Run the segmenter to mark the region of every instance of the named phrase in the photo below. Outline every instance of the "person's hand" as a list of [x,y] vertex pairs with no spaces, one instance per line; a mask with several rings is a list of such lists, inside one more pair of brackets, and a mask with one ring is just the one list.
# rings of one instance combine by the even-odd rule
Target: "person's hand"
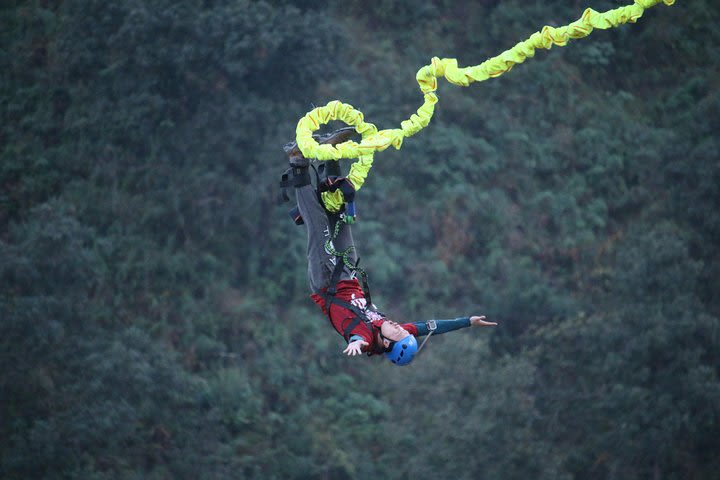
[[484,319],[487,318],[483,315],[484,316],[471,316],[470,319],[470,325],[473,326],[495,326],[498,324],[495,322],[489,322]]
[[347,347],[343,352],[347,354],[348,356],[352,356],[362,354],[362,347],[370,345],[366,341],[362,340],[356,340],[350,343],[349,343]]

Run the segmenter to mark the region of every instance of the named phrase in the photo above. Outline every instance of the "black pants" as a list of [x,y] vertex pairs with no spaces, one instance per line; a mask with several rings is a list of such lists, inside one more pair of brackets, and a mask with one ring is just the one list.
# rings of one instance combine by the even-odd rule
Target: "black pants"
[[[341,221],[335,217],[330,218],[319,201],[315,190],[310,184],[296,189],[296,195],[298,207],[307,228],[308,236],[307,256],[308,260],[308,276],[311,289],[316,293],[323,289],[328,287],[337,261],[343,261],[325,251],[325,244],[334,231],[336,221]],[[344,224],[333,244],[334,249],[341,252],[353,245],[353,240],[350,225]],[[344,267],[340,280],[346,280],[354,278],[354,273]],[[348,257],[354,265],[358,256],[353,248]]]

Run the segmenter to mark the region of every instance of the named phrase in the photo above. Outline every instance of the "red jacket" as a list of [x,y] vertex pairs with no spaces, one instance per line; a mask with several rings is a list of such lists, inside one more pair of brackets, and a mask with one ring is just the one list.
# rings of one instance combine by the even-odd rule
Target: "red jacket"
[[[383,345],[378,345],[376,333],[384,322],[384,318],[371,321],[372,329],[363,321],[359,321],[346,337],[345,330],[354,320],[356,316],[352,311],[333,302],[328,313],[324,297],[312,293],[311,298],[321,308],[323,312],[330,319],[335,330],[347,340],[354,335],[360,335],[369,345],[363,348],[364,351],[374,352],[383,350]],[[352,304],[361,309],[365,309],[366,303],[362,289],[357,279],[338,281],[335,298]],[[416,326],[408,323],[400,325],[415,336],[418,332]]]

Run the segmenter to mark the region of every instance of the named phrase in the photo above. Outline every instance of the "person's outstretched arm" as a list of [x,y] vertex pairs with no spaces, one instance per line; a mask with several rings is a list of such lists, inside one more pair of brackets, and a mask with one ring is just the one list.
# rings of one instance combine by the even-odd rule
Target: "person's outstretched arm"
[[[435,320],[437,327],[433,334],[441,334],[472,326],[496,326],[498,322],[492,322],[486,321],[486,316],[480,316],[460,317],[455,319],[447,320]],[[418,331],[418,336],[423,336],[430,333],[428,322],[415,322],[414,324]]]
[[[490,322],[485,320],[486,316],[471,316],[469,317],[462,317],[450,320],[434,320],[437,327],[433,334],[440,334],[472,326],[496,326],[497,322]],[[362,349],[370,344],[358,335],[353,335],[350,340],[347,346],[342,352],[348,355],[353,356],[363,354]],[[412,324],[417,328],[417,336],[421,336],[428,335],[429,331],[428,322],[416,322]]]

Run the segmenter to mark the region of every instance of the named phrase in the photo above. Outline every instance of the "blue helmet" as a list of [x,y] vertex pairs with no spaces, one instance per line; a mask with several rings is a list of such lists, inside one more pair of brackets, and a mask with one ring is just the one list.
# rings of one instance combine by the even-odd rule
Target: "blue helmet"
[[410,335],[399,341],[395,342],[391,350],[385,353],[386,357],[394,364],[402,366],[409,364],[413,359],[418,350],[418,343],[414,335]]

